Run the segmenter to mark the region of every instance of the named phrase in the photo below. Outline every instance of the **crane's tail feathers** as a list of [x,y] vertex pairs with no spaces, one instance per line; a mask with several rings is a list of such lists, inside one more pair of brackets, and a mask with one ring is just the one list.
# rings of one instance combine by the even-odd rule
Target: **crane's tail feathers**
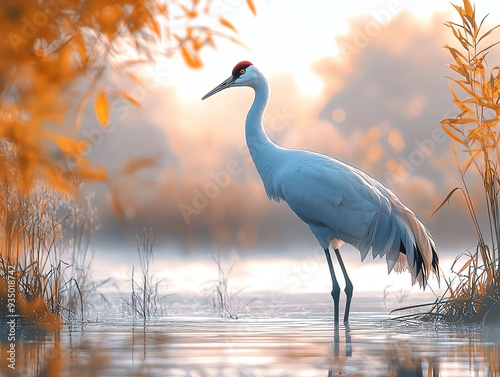
[[[436,276],[439,285],[440,280],[438,260],[438,256],[434,246],[431,245],[432,259],[429,264],[418,246],[419,245],[414,245],[414,249],[411,253],[407,251],[402,241],[401,244],[401,251],[398,259],[394,266],[394,269],[397,273],[406,270],[410,271],[412,276],[412,284],[418,282],[421,287],[425,288],[427,284],[428,279],[431,271]],[[415,254],[414,263],[410,266],[407,254]]]
[[[401,239],[399,250],[400,252],[398,262],[395,267],[395,271],[400,271],[404,267],[411,272],[412,278],[412,284],[418,282],[421,287],[425,288],[431,272],[435,275],[439,284],[439,260],[436,246],[429,232],[426,228],[415,216],[408,208],[403,208],[402,220],[407,226],[407,235],[410,234],[410,237],[407,236],[405,240]],[[402,262],[406,259],[406,265]]]
[[389,215],[381,212],[374,217],[367,233],[359,243],[358,247],[361,253],[362,260],[366,257],[371,248],[373,257],[385,256],[389,273],[393,270],[399,272],[406,270],[410,271],[412,278],[412,284],[418,282],[421,287],[425,288],[431,272],[436,276],[439,284],[439,260],[436,246],[429,232],[408,208],[403,206],[395,208]]

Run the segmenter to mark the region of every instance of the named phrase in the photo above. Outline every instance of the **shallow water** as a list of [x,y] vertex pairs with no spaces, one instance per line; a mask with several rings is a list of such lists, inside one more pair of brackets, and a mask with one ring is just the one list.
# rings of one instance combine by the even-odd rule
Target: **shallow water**
[[254,301],[238,319],[220,318],[208,311],[206,305],[196,301],[196,297],[171,299],[169,315],[151,321],[144,326],[144,322],[123,318],[102,318],[96,322],[79,325],[66,325],[60,332],[30,337],[34,340],[19,340],[16,346],[16,371],[6,366],[7,343],[2,343],[1,371],[4,375],[21,376],[227,376],[479,376],[499,376],[500,336],[497,331],[475,328],[413,323],[406,321],[397,321],[387,314],[395,306],[391,304],[384,305],[378,296],[355,297],[349,326],[333,326],[332,309],[327,295],[291,295],[283,297],[267,297]]

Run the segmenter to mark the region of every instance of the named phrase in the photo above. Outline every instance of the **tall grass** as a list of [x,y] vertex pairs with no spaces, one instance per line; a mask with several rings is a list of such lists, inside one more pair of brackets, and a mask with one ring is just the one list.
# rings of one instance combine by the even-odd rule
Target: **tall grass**
[[[490,53],[500,42],[492,38],[499,25],[487,30],[483,30],[487,15],[479,21],[474,6],[467,0],[463,0],[463,6],[453,5],[459,16],[460,23],[450,21],[446,23],[458,43],[456,47],[445,45],[454,60],[449,66],[454,72],[450,86],[453,102],[458,110],[458,116],[442,120],[441,124],[449,137],[451,146],[460,174],[462,185],[452,190],[438,210],[456,193],[462,194],[475,231],[476,243],[474,248],[457,257],[453,265],[453,276],[447,279],[447,291],[434,309],[434,313],[449,321],[479,322],[500,298],[500,261],[499,256],[500,234],[500,209],[498,198],[500,187],[500,177],[498,171],[500,160],[499,144],[500,140],[500,65],[490,67],[487,63]],[[479,179],[481,185],[482,197],[475,191]],[[482,218],[485,211],[486,220]]]
[[220,254],[216,257],[210,255],[211,259],[217,264],[218,278],[210,281],[209,283],[212,283],[212,289],[211,291],[212,295],[211,299],[214,310],[219,313],[221,317],[227,316],[233,319],[238,319],[238,314],[234,308],[234,299],[239,292],[233,293],[229,287],[229,279],[236,261],[233,261],[227,272],[225,272],[220,259]]
[[[85,294],[89,283],[82,278],[90,263],[87,257],[88,251],[88,241],[94,219],[90,214],[90,207],[78,203],[71,197],[40,183],[33,185],[28,191],[20,190],[14,180],[15,176],[12,171],[12,178],[0,180],[0,272],[0,306],[6,309],[8,286],[8,282],[14,278],[15,302],[15,313],[34,323],[58,327],[62,319],[84,319]],[[72,238],[71,233],[79,237]]]
[[135,318],[138,314],[145,321],[151,317],[162,314],[162,309],[160,304],[159,287],[163,279],[157,280],[150,271],[151,265],[154,255],[154,251],[155,235],[152,228],[144,228],[141,235],[136,235],[137,241],[137,247],[141,269],[139,277],[136,280],[135,273],[135,266],[132,271],[131,282],[131,296],[128,304]]
[[75,317],[82,320],[90,316],[89,307],[89,301],[90,297],[98,288],[92,277],[90,265],[91,266],[95,252],[95,250],[90,250],[90,241],[93,230],[99,227],[96,210],[92,205],[93,192],[88,192],[85,198],[84,204],[80,206],[72,206],[70,209],[70,217],[66,223],[71,228],[67,229],[68,241],[68,261],[69,265],[67,269],[68,277],[66,279],[66,300],[67,318],[70,320]]
[[238,319],[245,308],[251,303],[258,299],[255,297],[245,302],[240,299],[240,294],[246,287],[233,291],[229,282],[231,274],[236,262],[236,260],[232,262],[229,268],[226,272],[223,266],[219,255],[216,257],[210,254],[211,259],[214,261],[217,267],[218,278],[204,283],[207,287],[211,303],[214,311],[224,318]]

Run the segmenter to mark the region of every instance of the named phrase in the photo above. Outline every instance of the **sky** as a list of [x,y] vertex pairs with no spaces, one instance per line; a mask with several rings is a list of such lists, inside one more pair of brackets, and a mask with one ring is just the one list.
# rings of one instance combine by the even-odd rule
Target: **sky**
[[[441,129],[440,120],[454,113],[448,86],[450,58],[442,45],[453,42],[443,22],[453,17],[449,1],[355,1],[348,2],[316,1],[313,6],[303,1],[256,0],[257,16],[253,16],[242,0],[221,0],[214,2],[220,15],[232,22],[238,30],[237,38],[249,48],[219,39],[217,49],[202,51],[204,66],[196,71],[186,67],[180,57],[161,61],[143,72],[149,80],[144,88],[133,88],[130,93],[142,102],[141,109],[117,104],[111,110],[112,125],[104,131],[89,112],[83,132],[92,142],[90,158],[107,166],[111,172],[116,171],[130,158],[148,156],[157,157],[157,164],[130,179],[119,181],[119,193],[127,209],[128,225],[124,228],[112,213],[109,196],[102,187],[95,188],[102,226],[94,240],[102,266],[95,269],[101,271],[118,255],[136,253],[133,234],[145,226],[154,226],[159,247],[171,256],[207,259],[208,253],[236,256],[243,260],[263,258],[284,271],[281,280],[287,280],[287,268],[305,271],[303,259],[317,262],[317,242],[308,229],[284,204],[269,201],[246,148],[244,137],[244,121],[253,97],[252,90],[245,88],[226,90],[202,102],[202,96],[229,76],[234,65],[241,60],[250,60],[270,81],[272,97],[264,121],[271,138],[280,145],[324,153],[362,169],[391,189],[409,206],[432,233],[442,255],[450,259],[474,246],[474,234],[463,203],[458,196],[431,217],[450,190],[460,184],[458,171],[446,136]],[[367,273],[386,274],[382,263],[362,266],[354,249],[346,248],[347,263],[354,265],[359,276]],[[500,8],[495,1],[482,1],[477,4],[479,14],[491,13],[490,23],[500,23]],[[190,271],[201,280],[205,277],[203,263],[196,268],[191,265]],[[241,276],[247,276],[261,262],[254,262]],[[128,273],[125,265],[116,269],[118,275]],[[479,188],[472,186],[473,192],[480,196]],[[322,275],[321,286],[329,279]]]

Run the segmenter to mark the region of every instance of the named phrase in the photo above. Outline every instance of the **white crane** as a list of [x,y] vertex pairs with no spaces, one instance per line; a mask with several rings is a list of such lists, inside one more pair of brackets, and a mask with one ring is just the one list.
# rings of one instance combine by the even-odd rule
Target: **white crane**
[[348,323],[353,287],[338,249],[346,242],[360,250],[362,261],[372,251],[373,257],[385,255],[389,273],[394,269],[399,272],[405,269],[411,271],[412,283],[418,282],[424,290],[431,271],[439,278],[438,257],[435,244],[429,232],[409,208],[405,206],[395,194],[369,175],[349,165],[330,157],[308,151],[283,148],[270,140],[263,126],[263,116],[268,103],[270,91],[268,81],[251,62],[243,61],[235,66],[230,77],[205,95],[203,100],[226,88],[246,86],[255,89],[255,98],[247,116],[245,126],[246,140],[252,158],[270,199],[277,201],[285,201],[296,215],[308,225],[325,252],[333,285],[331,293],[334,303],[334,321],[338,324],[340,287],[335,275],[329,248],[333,247],[345,280],[346,301],[344,323]]

